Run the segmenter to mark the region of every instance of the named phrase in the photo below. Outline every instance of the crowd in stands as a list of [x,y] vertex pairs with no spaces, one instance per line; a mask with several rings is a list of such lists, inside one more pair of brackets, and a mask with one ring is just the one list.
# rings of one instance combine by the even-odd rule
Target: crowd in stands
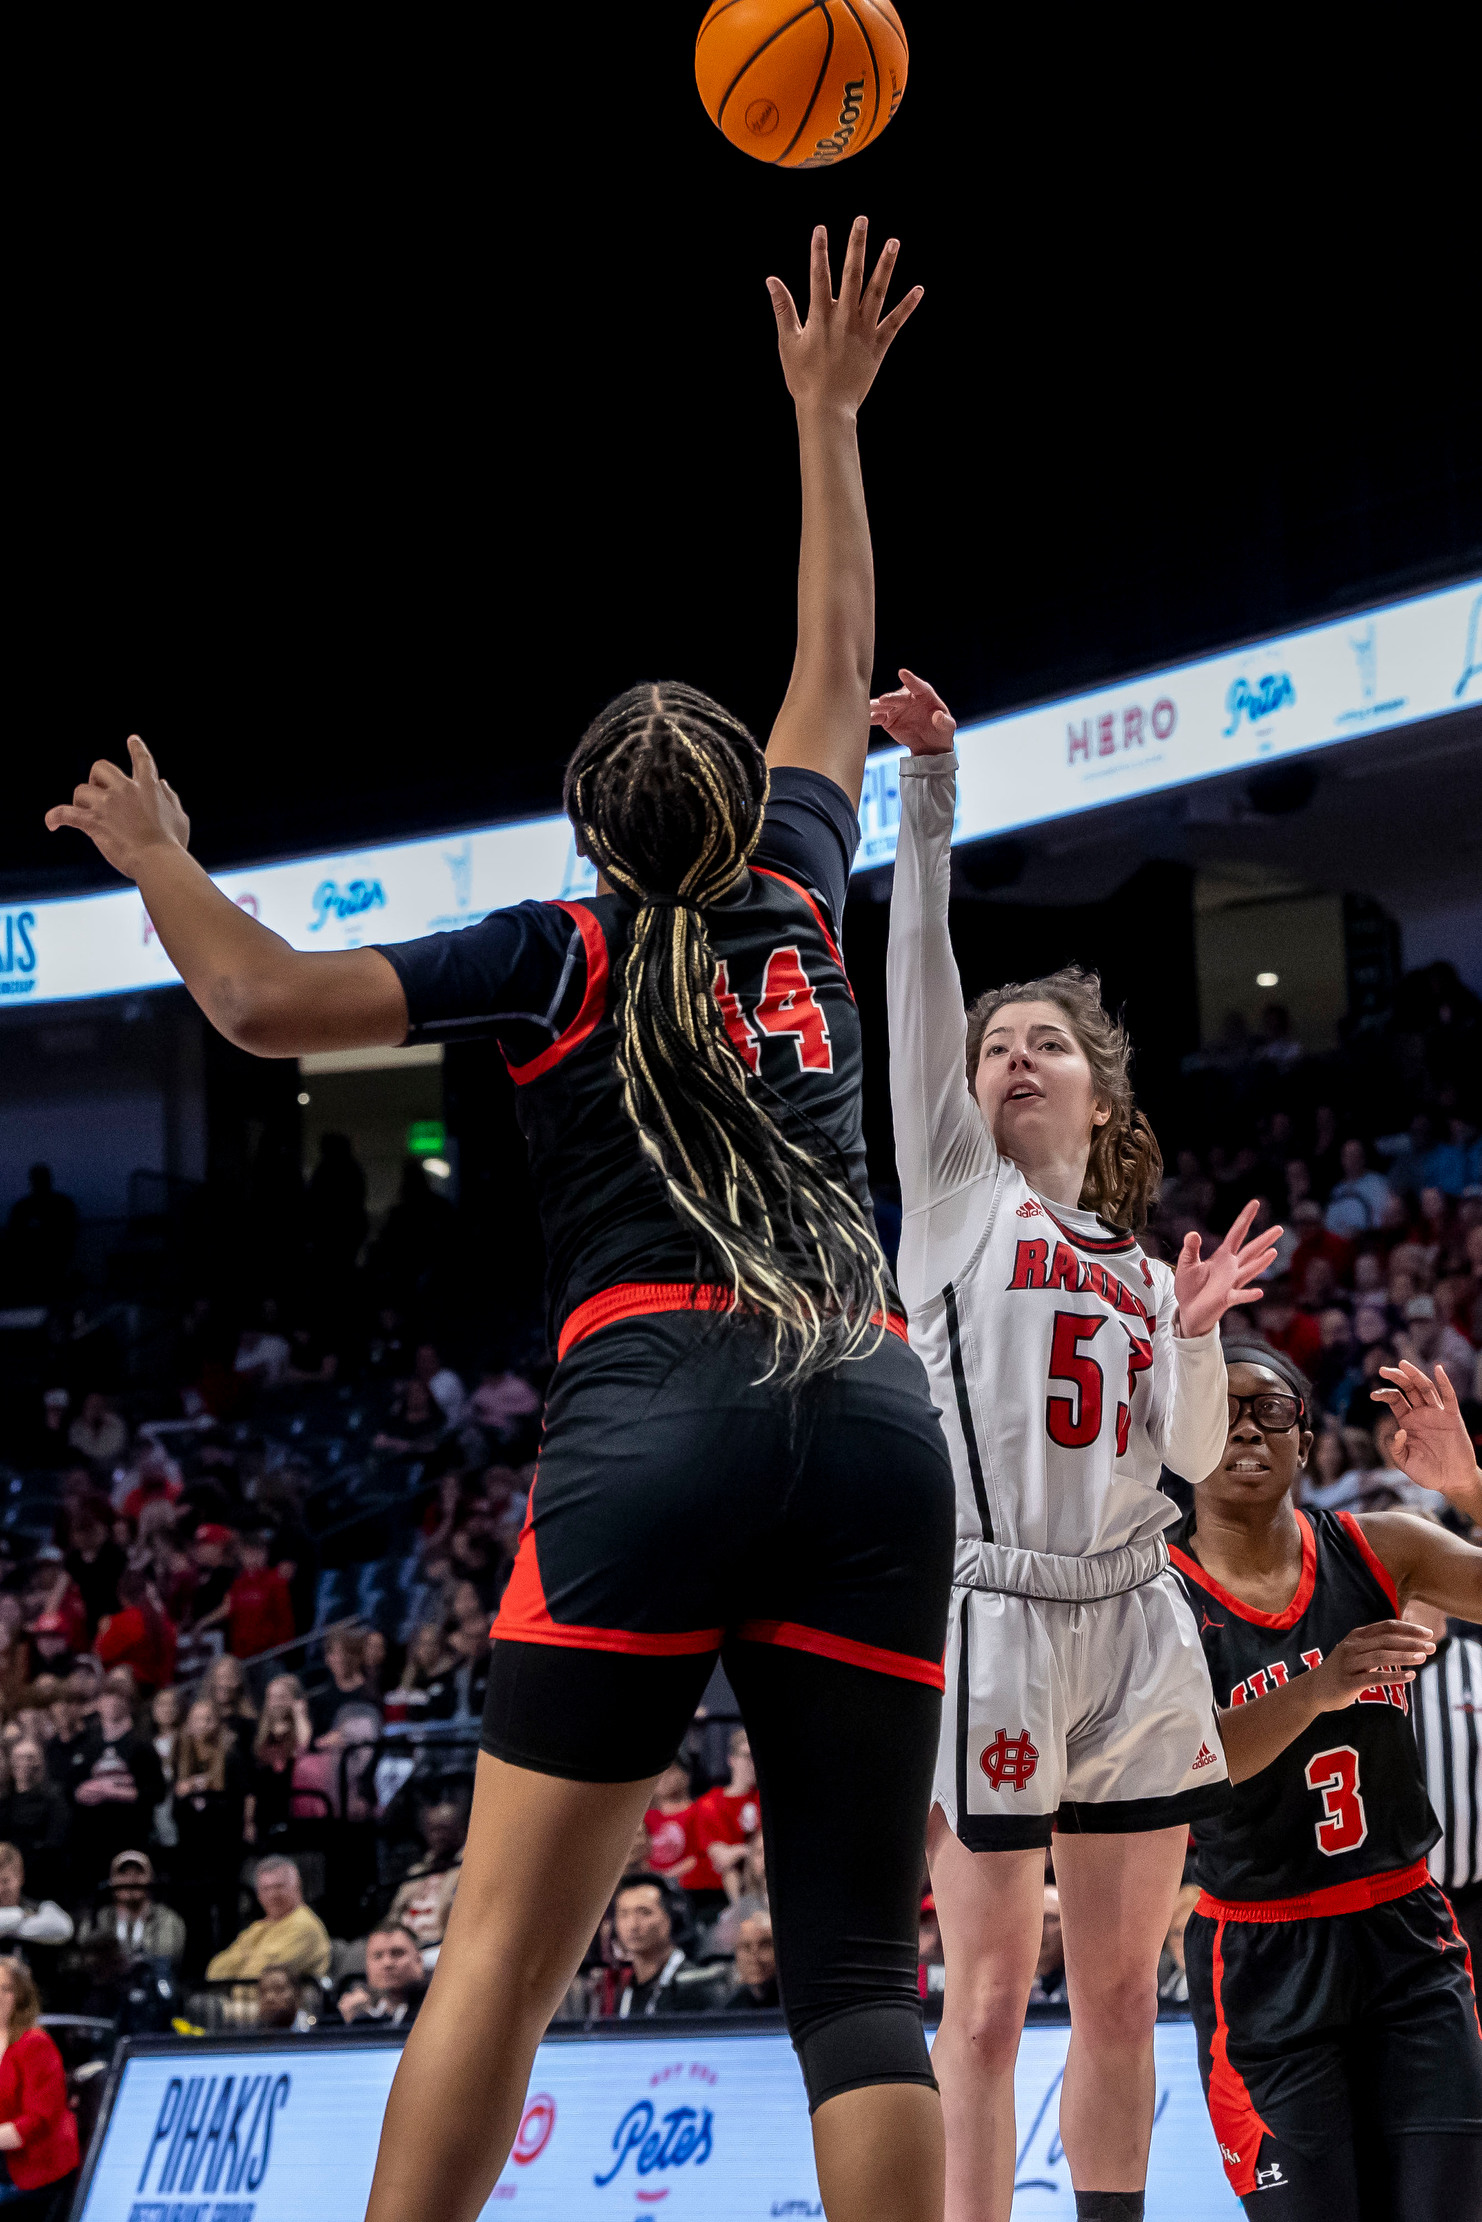
[[[219,1292],[184,1301],[167,1368],[141,1383],[81,1329],[52,1338],[56,1372],[7,1408],[0,1466],[0,1951],[25,1962],[47,2008],[93,2015],[122,2031],[229,2024],[291,2030],[335,2020],[403,2023],[418,2010],[457,1891],[494,1615],[525,1516],[548,1362],[536,1327],[495,1347],[438,1304],[414,1166],[393,1228],[371,1249],[347,1151],[334,1147],[330,1181],[276,1284],[257,1278],[245,1318]],[[1419,1019],[1327,1058],[1307,1058],[1284,1022],[1191,1059],[1148,1244],[1172,1258],[1190,1227],[1214,1243],[1251,1195],[1284,1230],[1263,1303],[1234,1321],[1292,1354],[1317,1385],[1316,1446],[1303,1489],[1314,1505],[1404,1505],[1455,1521],[1392,1465],[1393,1420],[1368,1397],[1379,1367],[1403,1357],[1447,1369],[1475,1435],[1482,1423],[1482,1007],[1450,978],[1421,990]],[[657,1790],[618,1891],[562,2011],[575,2018],[772,2008],[777,1994],[756,1775],[721,1675]],[[18,1258],[55,1312],[75,1322],[64,1261],[76,1217],[41,1167],[13,1212],[0,1296],[14,1290]],[[1051,1859],[1035,2002],[1064,2004],[1064,1975]],[[928,2000],[942,1988],[941,1937],[924,1894],[919,1987]],[[1186,1890],[1164,1951],[1162,1995],[1182,1999]],[[355,1299],[327,1304],[315,1257]]]

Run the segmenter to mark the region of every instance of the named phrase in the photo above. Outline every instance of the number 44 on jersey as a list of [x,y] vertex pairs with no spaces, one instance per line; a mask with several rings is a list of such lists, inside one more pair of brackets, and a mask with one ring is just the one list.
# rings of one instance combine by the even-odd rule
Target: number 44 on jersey
[[807,977],[797,945],[775,947],[766,961],[762,993],[749,1022],[740,995],[731,989],[727,962],[718,963],[713,989],[729,1038],[751,1073],[759,1070],[759,1036],[790,1037],[795,1044],[800,1070],[833,1071],[833,1051],[825,1014]]

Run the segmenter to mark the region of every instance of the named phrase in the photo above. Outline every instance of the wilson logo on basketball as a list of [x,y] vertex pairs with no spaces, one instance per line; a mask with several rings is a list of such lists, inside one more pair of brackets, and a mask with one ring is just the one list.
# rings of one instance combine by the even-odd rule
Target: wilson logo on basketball
[[984,1747],[978,1764],[995,1791],[1009,1785],[1017,1792],[1023,1790],[1036,1771],[1039,1755],[1026,1730],[1011,1739],[1001,1727],[992,1742]]
[[1035,1200],[1031,1198],[1018,1207],[1015,1215],[1026,1219],[1043,1215],[1042,1206]]
[[814,151],[799,167],[817,166],[833,162],[846,154],[862,113],[864,78],[846,80],[844,86],[838,123],[833,136],[816,140]]
[[779,110],[768,98],[754,101],[746,108],[744,118],[747,129],[756,137],[768,136],[775,130],[779,121]]
[[1216,1755],[1211,1752],[1206,1743],[1201,1743],[1200,1749],[1192,1764],[1192,1770],[1195,1771],[1217,1763]]

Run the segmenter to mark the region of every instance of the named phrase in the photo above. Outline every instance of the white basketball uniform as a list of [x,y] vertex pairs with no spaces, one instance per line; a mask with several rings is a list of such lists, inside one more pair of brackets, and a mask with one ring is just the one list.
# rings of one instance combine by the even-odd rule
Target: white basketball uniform
[[1053,1821],[1061,1830],[1116,1832],[1166,1827],[1217,1810],[1230,1796],[1211,1689],[1194,1617],[1169,1566],[1163,1532],[1179,1511],[1158,1486],[1161,1466],[1198,1481],[1220,1461],[1227,1433],[1226,1374],[1217,1328],[1194,1340],[1176,1336],[1173,1272],[1129,1235],[1035,1193],[1015,1165],[1000,1156],[965,1082],[966,1016],[947,923],[957,757],[952,753],[900,761],[901,813],[888,958],[892,1101],[904,1213],[898,1274],[913,1346],[927,1367],[951,1452],[957,1487],[957,1545],[946,1657],[946,1695],[934,1795],[962,1842],[976,1851],[1047,1845]]

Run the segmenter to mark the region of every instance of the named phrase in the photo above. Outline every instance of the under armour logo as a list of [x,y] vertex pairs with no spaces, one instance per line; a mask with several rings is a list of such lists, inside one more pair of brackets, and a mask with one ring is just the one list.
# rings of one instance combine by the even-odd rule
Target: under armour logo
[[978,1763],[994,1790],[1010,1785],[1016,1792],[1024,1789],[1036,1770],[1039,1754],[1026,1729],[1011,1739],[1001,1727],[994,1741],[984,1747]]
[[1216,1756],[1211,1752],[1206,1743],[1202,1742],[1198,1754],[1192,1763],[1192,1770],[1195,1771],[1216,1763]]
[[1021,1218],[1028,1218],[1043,1215],[1042,1208],[1038,1202],[1031,1198],[1017,1208],[1016,1215]]
[[1283,2174],[1279,2161],[1273,2161],[1268,2168],[1257,2167],[1255,2173],[1255,2188],[1259,2190],[1285,2185],[1289,2181]]

